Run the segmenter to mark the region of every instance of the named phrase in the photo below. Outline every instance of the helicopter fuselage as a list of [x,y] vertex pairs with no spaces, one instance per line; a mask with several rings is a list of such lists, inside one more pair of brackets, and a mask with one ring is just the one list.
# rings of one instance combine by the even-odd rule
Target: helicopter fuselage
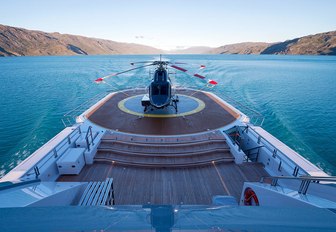
[[171,82],[166,68],[161,65],[155,70],[154,75],[154,77],[149,87],[149,96],[150,104],[156,108],[163,108],[170,105],[172,99]]

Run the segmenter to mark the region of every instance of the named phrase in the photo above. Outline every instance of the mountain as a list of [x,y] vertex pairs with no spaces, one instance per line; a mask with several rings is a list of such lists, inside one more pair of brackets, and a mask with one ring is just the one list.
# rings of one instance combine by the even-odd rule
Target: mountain
[[336,55],[336,31],[329,32],[321,33],[313,35],[310,35],[282,42],[274,43],[252,42],[240,43],[222,46],[211,50],[210,53],[213,54],[280,54],[303,55]]
[[166,53],[171,54],[206,54],[214,48],[210,47],[202,46],[193,46],[195,47],[191,47],[183,49],[178,49],[170,50],[166,51]]
[[48,33],[39,31],[7,26],[0,24],[0,56],[29,56],[52,55],[84,55],[107,54],[158,54],[162,53],[177,54],[288,54],[311,55],[336,55],[336,31],[333,31],[306,36],[282,42],[273,43],[255,42],[247,42],[227,45],[216,48],[201,46],[175,50],[165,51],[148,46],[138,44],[117,42],[114,41],[67,34],[53,33]]
[[266,48],[261,54],[291,54],[314,55],[336,55],[336,31],[329,32],[321,33],[318,34],[306,36],[299,38],[294,39],[279,43],[276,43]]
[[255,42],[242,42],[244,43],[239,43],[226,45],[210,50],[209,53],[214,54],[259,54],[272,44],[271,43]]
[[157,54],[162,53],[162,50],[143,45],[128,43],[124,43],[107,40],[92,38],[81,36],[56,33],[48,33],[40,31],[30,30],[2,25],[0,23],[0,56],[30,56],[53,55],[83,55],[106,54]]

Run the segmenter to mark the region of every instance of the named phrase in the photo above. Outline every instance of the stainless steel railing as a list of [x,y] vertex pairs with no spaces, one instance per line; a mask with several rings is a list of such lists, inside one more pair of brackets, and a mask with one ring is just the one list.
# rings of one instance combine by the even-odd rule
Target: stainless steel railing
[[71,126],[72,125],[76,123],[76,117],[83,113],[86,109],[104,97],[110,93],[110,91],[106,91],[108,92],[103,92],[96,95],[84,102],[75,108],[71,110],[64,114],[62,119],[61,119],[64,126],[65,127]]
[[66,137],[60,142],[39,161],[37,162],[35,166],[31,168],[26,172],[25,176],[29,176],[34,174],[37,180],[40,174],[40,169],[53,158],[55,159],[62,155],[66,149],[61,153],[60,151],[67,145],[68,146],[73,142],[80,136],[82,132],[80,126],[79,126]]
[[224,98],[223,99],[232,105],[240,110],[249,117],[251,125],[252,124],[258,126],[262,126],[264,122],[265,118],[261,113],[242,103],[230,97],[226,94],[221,93],[220,96]]
[[281,166],[283,163],[286,164],[293,169],[293,173],[292,174],[293,176],[297,176],[301,170],[301,174],[307,175],[308,173],[299,165],[293,161],[284,153],[279,150],[272,144],[266,139],[258,133],[258,132],[248,125],[246,127],[246,133],[248,133],[248,131],[252,131],[252,133],[257,139],[257,143],[259,144],[263,144],[264,148],[268,150],[272,153],[272,157],[275,159],[279,159],[279,168],[277,169],[281,170]]
[[294,177],[290,176],[271,176],[269,177],[263,177],[260,179],[260,183],[264,183],[265,179],[271,179],[271,186],[277,186],[278,184],[278,180],[296,180],[301,181],[300,185],[298,189],[298,193],[301,194],[306,195],[307,192],[311,183],[316,183],[325,182],[332,183],[336,183],[336,176],[325,177],[307,176]]
[[[86,134],[85,137],[86,142],[88,151],[90,151],[90,146],[93,145],[94,145],[94,138],[92,134],[92,126],[89,126]],[[91,141],[89,139],[90,137]]]

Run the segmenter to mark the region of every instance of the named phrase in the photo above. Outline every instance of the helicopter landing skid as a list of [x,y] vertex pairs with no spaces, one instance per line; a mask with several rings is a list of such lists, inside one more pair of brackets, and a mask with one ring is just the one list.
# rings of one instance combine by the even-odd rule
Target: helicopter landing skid
[[171,106],[175,107],[174,108],[176,113],[178,112],[177,103],[178,101],[179,103],[179,99],[177,95],[175,95],[172,97]]

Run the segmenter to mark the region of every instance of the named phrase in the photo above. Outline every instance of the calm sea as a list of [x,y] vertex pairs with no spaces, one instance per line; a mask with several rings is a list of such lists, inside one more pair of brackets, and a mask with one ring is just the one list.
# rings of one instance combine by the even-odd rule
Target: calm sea
[[[336,57],[316,56],[287,56],[217,55],[166,55],[166,59],[194,64],[204,64],[208,67],[200,72],[209,78],[218,81],[219,85],[211,90],[226,100],[235,103],[237,107],[248,114],[242,104],[260,113],[265,117],[264,128],[315,164],[330,174],[336,175]],[[118,90],[130,87],[144,87],[150,82],[149,69],[139,70],[110,79],[109,85],[98,85],[93,82],[96,78],[115,72],[131,68],[129,63],[139,61],[156,59],[156,56],[85,56],[63,57],[18,57],[0,58],[0,176],[4,175],[38,148],[64,128],[61,120],[64,114],[99,93],[110,90]],[[173,77],[174,85],[198,88],[204,88],[204,83],[200,80],[179,72]],[[197,70],[193,65],[183,65],[191,70]]]

